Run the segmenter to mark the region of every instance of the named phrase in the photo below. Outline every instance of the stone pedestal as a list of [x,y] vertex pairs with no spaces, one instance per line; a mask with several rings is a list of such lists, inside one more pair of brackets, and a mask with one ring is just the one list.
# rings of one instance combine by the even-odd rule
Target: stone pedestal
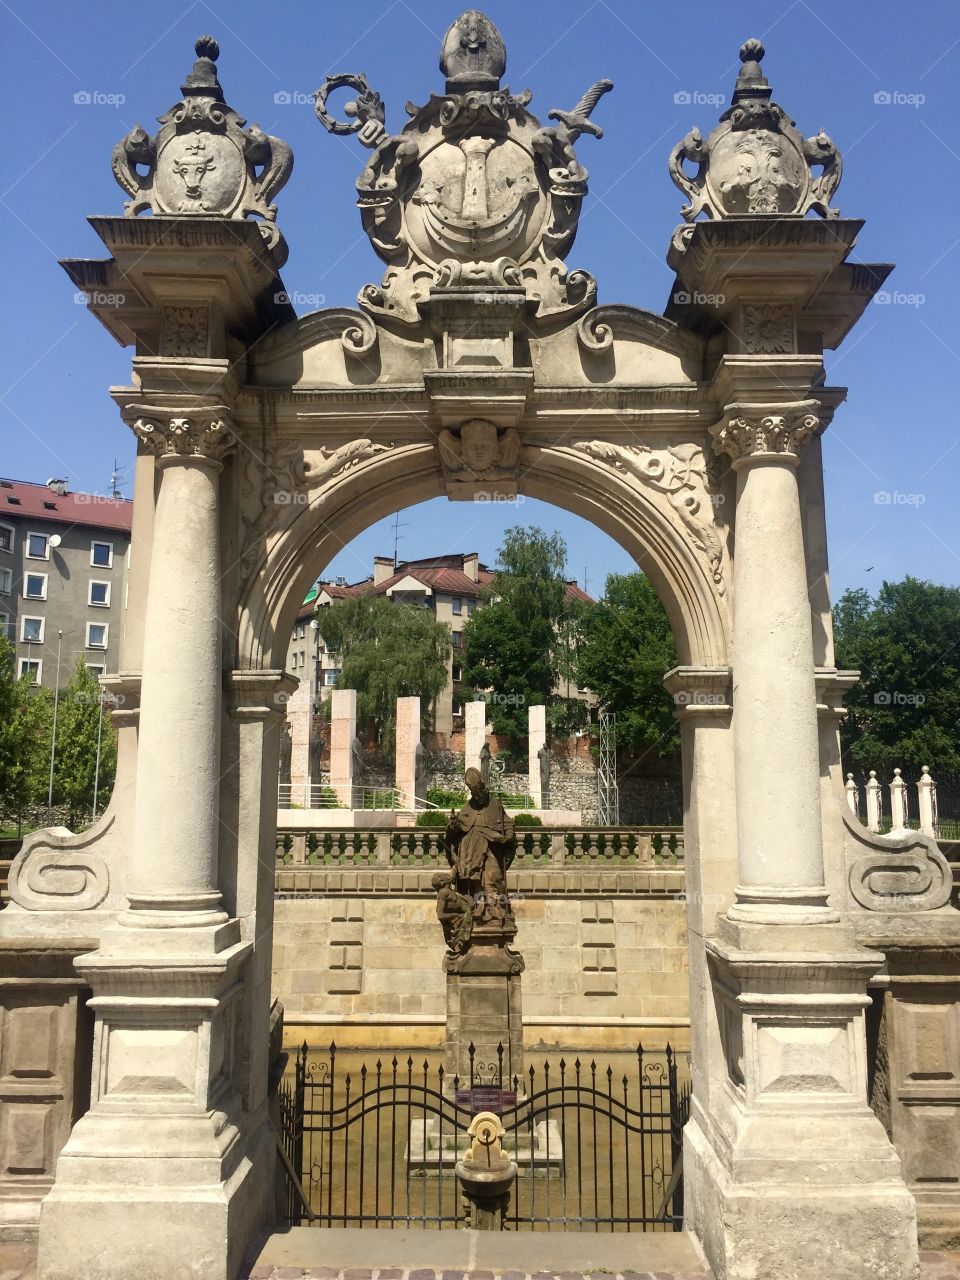
[[418,792],[418,750],[421,745],[421,699],[415,696],[397,698],[395,745],[395,785],[401,796],[401,806],[412,810],[422,806],[425,797]]
[[336,793],[339,804],[348,808],[353,808],[354,766],[353,742],[356,736],[356,689],[334,689],[331,694],[330,761],[330,786]]
[[482,763],[481,753],[486,741],[487,717],[487,704],[482,699],[465,703],[465,752],[465,769],[475,768],[480,772]]
[[471,1082],[470,1044],[474,1045],[473,1076],[475,1084],[497,1084],[500,1079],[500,1045],[502,1049],[502,1087],[510,1088],[515,1077],[523,1084],[524,1074],[521,1008],[521,979],[524,963],[519,953],[511,949],[517,930],[516,922],[510,916],[506,920],[475,924],[467,953],[445,958],[447,1008],[444,1069],[451,1086],[454,1075],[459,1077],[459,1088],[469,1087]]

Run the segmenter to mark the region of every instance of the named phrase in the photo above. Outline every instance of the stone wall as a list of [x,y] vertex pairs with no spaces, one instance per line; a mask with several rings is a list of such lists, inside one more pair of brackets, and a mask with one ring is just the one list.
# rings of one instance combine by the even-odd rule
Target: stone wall
[[[621,761],[619,778],[620,798],[620,820],[623,825],[668,824],[682,823],[682,788],[679,760],[653,761],[628,759]],[[561,754],[554,750],[551,754],[549,808],[581,811],[585,825],[597,823],[597,768],[592,756]],[[425,759],[427,788],[463,789],[464,755],[445,750],[428,752]],[[391,769],[371,762],[363,771],[362,785],[369,787],[393,787],[394,781]],[[526,772],[509,771],[500,776],[496,786],[505,793],[528,794],[529,780]]]
[[[624,1028],[627,1043],[637,1040],[641,1026],[682,1028],[688,1019],[688,983],[685,911],[682,870],[581,871],[566,869],[559,872],[521,871],[512,876],[518,932],[517,945],[524,957],[523,1008],[526,1034],[537,1041],[564,1043],[565,1030],[616,1023]],[[281,883],[311,885],[311,890],[279,894],[276,901],[273,994],[283,1002],[288,1027],[337,1020],[395,1025],[442,1024],[445,1008],[444,948],[429,882],[432,869],[350,870],[281,872]]]

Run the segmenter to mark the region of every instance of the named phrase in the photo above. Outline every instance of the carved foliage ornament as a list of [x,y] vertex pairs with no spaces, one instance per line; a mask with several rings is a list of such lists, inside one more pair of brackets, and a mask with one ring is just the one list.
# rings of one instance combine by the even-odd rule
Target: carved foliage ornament
[[796,462],[801,446],[820,429],[820,403],[814,399],[790,404],[733,404],[726,406],[725,417],[710,429],[717,452],[729,454],[735,468],[752,459],[768,458],[772,455],[782,456],[786,461]]
[[146,450],[160,459],[182,459],[199,458],[218,464],[236,446],[237,440],[222,405],[206,409],[194,409],[182,414],[145,409],[142,416],[134,417],[132,428],[139,441]]
[[[681,211],[686,222],[693,222],[702,212],[709,218],[721,219],[732,216],[802,216],[810,209],[829,219],[839,217],[839,210],[829,205],[843,174],[840,152],[823,131],[805,140],[781,107],[772,100],[772,91],[759,66],[765,51],[759,40],[748,40],[740,49],[741,66],[731,105],[706,141],[697,127],[689,132],[670,155],[669,168],[673,181],[691,200]],[[692,177],[683,167],[687,161],[698,166]]]
[[[514,94],[499,84],[507,63],[501,35],[487,17],[473,9],[460,17],[446,33],[439,62],[446,79],[445,94],[434,94],[424,106],[406,105],[410,120],[398,135],[387,132],[382,101],[360,74],[328,77],[315,96],[318,120],[333,134],[353,133],[373,152],[356,185],[362,222],[377,254],[390,266],[380,287],[368,286],[360,293],[360,307],[414,324],[418,319],[417,304],[425,300],[432,285],[448,283],[458,272],[448,264],[464,264],[471,282],[497,284],[504,273],[504,260],[522,271],[524,285],[545,314],[585,303],[579,280],[576,300],[568,300],[562,260],[572,246],[588,174],[575,155],[574,144],[583,133],[603,136],[590,117],[601,97],[613,87],[609,79],[596,82],[570,111],[551,110],[548,115],[557,125],[545,128],[526,110],[531,93]],[[327,108],[330,93],[344,87],[357,92],[344,108],[347,120],[336,120]]]
[[692,443],[657,449],[642,444],[628,446],[595,440],[577,442],[573,448],[605,462],[643,486],[665,495],[672,509],[680,519],[694,546],[707,559],[711,577],[719,595],[725,594],[723,540],[715,518],[717,499],[711,492],[712,487],[703,450]]
[[251,214],[263,220],[261,230],[271,248],[281,239],[275,224],[276,207],[270,203],[289,178],[293,165],[293,154],[286,142],[262,132],[255,123],[245,129],[246,120],[225,103],[215,67],[220,47],[212,37],[204,36],[196,41],[197,62],[182,87],[183,99],[158,118],[162,128],[152,137],[138,124],[114,148],[112,163],[115,179],[131,198],[124,206],[128,217],[148,209],[156,214],[213,215],[240,220]]

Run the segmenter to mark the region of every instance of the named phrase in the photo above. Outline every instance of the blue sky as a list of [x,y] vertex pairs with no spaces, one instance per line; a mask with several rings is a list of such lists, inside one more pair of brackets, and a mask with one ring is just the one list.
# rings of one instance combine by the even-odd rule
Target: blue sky
[[[807,136],[824,127],[844,153],[845,173],[836,200],[844,215],[868,220],[854,254],[862,261],[896,262],[886,303],[872,306],[840,352],[827,354],[828,379],[851,390],[824,442],[833,590],[878,584],[910,574],[960,584],[960,517],[958,511],[960,340],[960,152],[956,90],[960,74],[960,10],[953,0],[910,6],[883,0],[864,4],[690,0],[684,5],[623,0],[530,0],[522,6],[495,0],[486,7],[508,43],[508,85],[533,90],[533,112],[571,106],[592,81],[609,76],[617,86],[595,112],[607,136],[578,144],[592,185],[569,264],[596,275],[602,300],[662,310],[672,279],[664,259],[682,198],[665,171],[670,147],[696,123],[707,133],[723,108],[702,98],[732,92],[740,42],[756,35],[768,46],[764,66],[779,101]],[[386,100],[388,126],[400,126],[406,100],[421,102],[442,86],[436,62],[442,33],[461,9],[437,0],[356,0],[350,5],[202,0],[118,6],[98,0],[0,0],[5,51],[7,153],[0,193],[7,303],[0,316],[0,473],[27,480],[64,475],[74,488],[105,492],[114,460],[129,468],[134,445],[106,393],[108,385],[129,382],[129,358],[76,300],[57,257],[104,256],[85,216],[121,212],[123,195],[110,173],[111,147],[139,120],[147,127],[178,98],[198,34],[211,33],[221,42],[220,78],[230,105],[295,148],[296,171],[279,198],[279,221],[292,250],[284,275],[288,290],[324,299],[297,309],[354,304],[357,290],[383,270],[360,229],[353,186],[367,154],[351,139],[332,138],[319,127],[307,97],[329,72],[364,71]],[[519,521],[559,529],[568,540],[570,573],[597,590],[606,572],[630,569],[627,554],[584,521],[543,504],[463,506],[437,501],[402,514],[400,556],[473,549],[492,562],[504,528]],[[368,572],[372,554],[393,552],[392,520],[364,533],[328,567],[352,579]]]

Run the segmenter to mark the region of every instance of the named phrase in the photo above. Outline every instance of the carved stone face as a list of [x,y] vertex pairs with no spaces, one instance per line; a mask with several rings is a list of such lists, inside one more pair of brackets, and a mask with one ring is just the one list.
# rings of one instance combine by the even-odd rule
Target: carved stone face
[[478,419],[467,422],[461,429],[461,439],[464,463],[474,473],[480,475],[494,468],[497,464],[499,455],[498,434],[496,426],[492,423]]
[[212,212],[228,214],[232,211],[242,191],[246,176],[244,163],[238,147],[225,136],[192,132],[174,136],[158,153],[156,185],[158,208],[173,212]]

